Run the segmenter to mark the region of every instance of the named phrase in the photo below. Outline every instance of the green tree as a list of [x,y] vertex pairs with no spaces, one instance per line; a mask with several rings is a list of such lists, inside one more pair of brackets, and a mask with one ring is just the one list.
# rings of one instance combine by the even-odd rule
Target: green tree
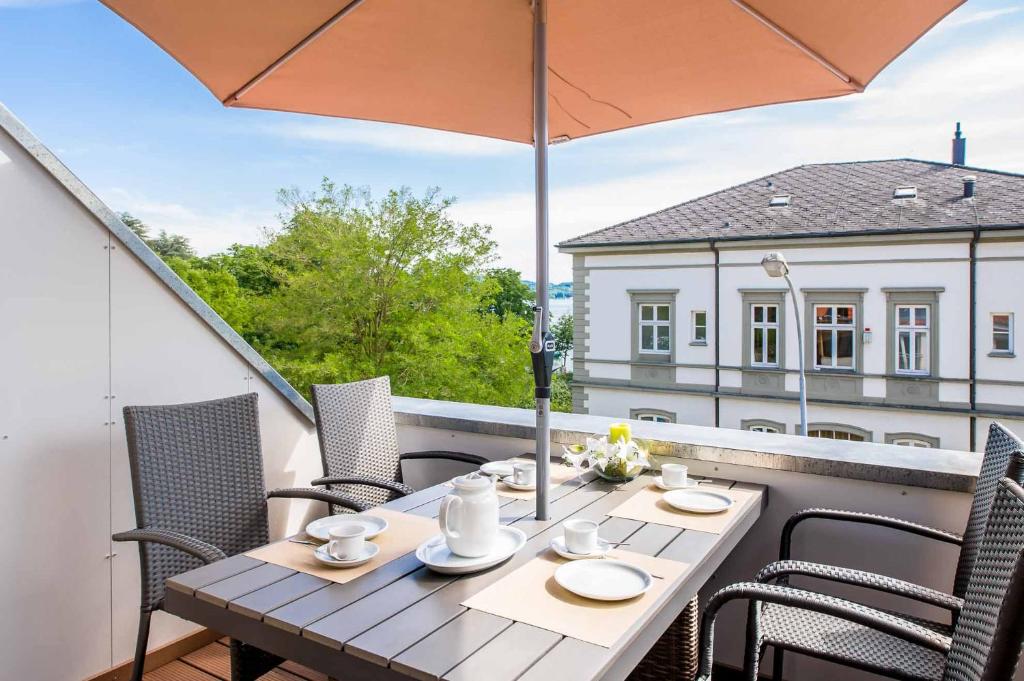
[[144,241],[147,241],[149,237],[149,230],[148,226],[144,224],[142,220],[127,212],[121,212],[118,216],[125,225]]
[[168,265],[238,333],[248,338],[252,330],[252,315],[251,302],[240,286],[235,276],[215,262],[197,258],[170,257],[165,259]]
[[487,227],[455,223],[446,213],[451,202],[433,189],[418,199],[407,189],[392,190],[376,201],[368,193],[324,180],[318,192],[307,195],[295,190],[281,192],[283,226],[266,247],[274,289],[257,299],[256,323],[264,335],[259,347],[272,363],[304,394],[313,382],[341,382],[388,374],[396,394],[494,404],[516,404],[530,389],[527,324],[516,314],[499,315],[488,308],[496,293],[496,283],[484,275],[496,252]]
[[517,316],[532,324],[533,316],[533,303],[531,299],[535,296],[530,288],[522,279],[519,271],[509,268],[495,268],[487,271],[486,278],[495,288],[494,293],[488,303],[487,309],[503,319],[509,314]]
[[556,360],[560,361],[561,365],[561,372],[565,373],[568,356],[573,349],[574,329],[574,321],[572,315],[562,315],[551,328],[555,343]]
[[147,243],[152,250],[164,259],[175,258],[186,259],[195,257],[196,253],[189,241],[187,237],[177,234],[172,234],[162,229],[157,237],[146,239]]

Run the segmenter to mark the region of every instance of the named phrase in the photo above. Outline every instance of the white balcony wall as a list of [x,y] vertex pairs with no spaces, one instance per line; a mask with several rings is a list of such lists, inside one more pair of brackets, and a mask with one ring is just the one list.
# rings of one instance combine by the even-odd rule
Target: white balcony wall
[[[254,391],[259,394],[267,487],[302,485],[321,473],[314,426],[107,229],[91,212],[10,136],[0,130],[0,309],[3,322],[0,355],[7,359],[0,399],[0,509],[7,520],[0,531],[6,559],[0,562],[0,609],[9,614],[0,625],[0,649],[6,678],[61,681],[87,677],[129,659],[133,654],[139,603],[138,553],[135,544],[111,544],[110,534],[136,526],[121,409],[129,404],[160,404],[209,399]],[[272,534],[299,529],[310,510],[305,502],[270,501]],[[197,627],[159,612],[153,622],[149,647],[158,647]]]

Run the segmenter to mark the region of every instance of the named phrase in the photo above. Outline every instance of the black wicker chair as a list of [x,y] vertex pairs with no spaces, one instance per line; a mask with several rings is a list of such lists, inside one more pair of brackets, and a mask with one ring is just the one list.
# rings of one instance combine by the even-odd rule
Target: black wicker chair
[[1024,471],[1024,454],[1014,452],[1007,476],[997,482],[986,527],[978,544],[963,598],[935,596],[935,603],[951,609],[955,624],[949,634],[900,616],[843,599],[783,585],[752,582],[735,584],[719,591],[711,598],[702,618],[702,643],[699,680],[708,681],[712,678],[714,620],[724,603],[739,599],[763,604],[752,611],[745,654],[746,679],[757,680],[760,654],[769,645],[894,678],[921,681],[1009,681],[1013,676],[1024,641],[1024,619],[1018,610],[1024,599],[1024,488],[1017,482]]
[[[364,510],[368,505],[335,492],[321,489],[285,489],[265,492],[257,394],[248,394],[199,403],[159,406],[125,406],[124,415],[138,529],[112,535],[115,541],[138,541],[141,566],[141,614],[131,681],[142,680],[151,614],[162,607],[167,578],[268,543],[267,497],[315,499],[354,510]],[[280,659],[237,641],[231,641],[232,681],[253,680],[279,663]]]
[[[965,532],[961,535],[895,518],[860,512],[819,508],[804,510],[792,516],[784,526],[780,547],[780,560],[765,567],[755,578],[758,582],[787,584],[790,576],[795,575],[848,584],[888,593],[949,609],[963,597],[978,555],[980,544],[999,479],[1004,475],[1013,452],[1024,451],[1024,444],[1001,424],[993,423],[990,427],[982,464]],[[961,547],[954,583],[950,595],[903,581],[861,571],[791,559],[792,534],[800,524],[811,519],[875,525],[901,531]],[[915,618],[908,615],[898,615],[949,636],[952,630],[952,624]],[[776,650],[773,659],[773,680],[782,681],[783,650]],[[805,626],[814,626],[813,618],[804,618]]]
[[[324,473],[324,477],[311,481],[312,485],[323,485],[374,507],[415,491],[403,483],[402,462],[427,459],[456,461],[479,466],[488,461],[482,456],[458,452],[438,451],[411,452],[400,454],[391,396],[390,379],[386,376],[343,384],[315,385],[311,388]],[[331,513],[346,512],[346,508],[331,507]]]

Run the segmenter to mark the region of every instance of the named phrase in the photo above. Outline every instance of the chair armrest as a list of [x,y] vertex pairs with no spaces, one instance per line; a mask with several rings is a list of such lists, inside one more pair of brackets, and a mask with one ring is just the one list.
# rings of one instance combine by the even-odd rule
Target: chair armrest
[[112,535],[112,540],[120,542],[146,542],[159,544],[175,548],[195,557],[208,564],[221,560],[227,557],[219,548],[203,541],[175,531],[153,528],[139,528]]
[[459,452],[445,451],[419,451],[417,452],[408,452],[400,455],[400,461],[418,460],[427,459],[441,459],[455,461],[472,464],[478,466],[486,463],[490,460],[480,455]]
[[267,492],[267,498],[290,498],[315,500],[342,506],[357,512],[369,510],[372,505],[333,490],[307,488],[281,488]]
[[790,517],[784,525],[780,546],[780,561],[790,560],[792,534],[798,524],[811,519],[822,519],[874,525],[902,531],[935,540],[957,545],[962,545],[962,536],[957,534],[897,518],[861,512],[820,508],[802,510]]
[[[868,627],[880,632],[941,653],[948,653],[950,646],[949,638],[928,628],[883,611],[835,597],[785,586],[752,582],[741,582],[726,587],[718,591],[709,601],[702,616],[699,670],[697,678],[703,680],[710,679],[713,659],[713,639],[715,619],[720,608],[732,600],[745,600],[800,608],[841,618],[853,623]],[[753,613],[757,613],[757,608],[750,608]]]
[[925,603],[951,611],[955,617],[963,606],[963,600],[940,591],[902,580],[869,572],[803,561],[790,560],[771,563],[757,574],[755,581],[763,583],[771,582],[781,577],[792,575],[802,575],[871,589],[903,597]]
[[408,486],[396,481],[390,481],[360,476],[326,476],[312,480],[310,484],[316,486],[338,484],[351,484],[371,486],[386,489],[404,496],[414,493],[416,491]]

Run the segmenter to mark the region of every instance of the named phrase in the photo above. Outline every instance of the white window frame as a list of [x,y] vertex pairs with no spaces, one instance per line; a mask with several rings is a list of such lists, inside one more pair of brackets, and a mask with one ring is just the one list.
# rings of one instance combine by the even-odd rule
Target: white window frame
[[[1014,314],[1011,312],[991,312],[992,332],[992,353],[998,355],[1012,355],[1014,352]],[[997,333],[995,329],[995,316],[1007,316],[1008,329],[1006,333],[1007,337],[1007,349],[996,349],[995,338]],[[1001,334],[1004,332],[997,332]]]
[[891,440],[890,444],[901,446],[905,446],[923,448],[933,448],[933,445],[929,442],[918,438],[906,437],[899,438],[895,438]]
[[777,434],[780,432],[778,428],[771,426],[762,424],[748,426],[748,430],[751,432],[772,433]]
[[[850,430],[838,425],[822,425],[820,426],[808,426],[808,437],[814,437],[824,439],[830,439],[842,441],[871,442],[864,434]],[[845,435],[845,438],[837,437],[824,437],[820,435],[813,435],[810,433],[827,432],[837,435]],[[855,440],[852,438],[859,438]]]
[[668,417],[662,414],[644,412],[636,413],[636,419],[642,421],[661,423],[672,423],[672,420]]
[[[707,326],[708,319],[706,310],[691,310],[691,344],[696,345],[707,345]],[[702,326],[697,323],[697,315],[704,314],[704,322]],[[703,329],[703,336],[698,336],[698,329]]]
[[[857,354],[858,306],[853,303],[833,303],[824,302],[811,304],[812,332],[810,340],[811,352],[814,364],[814,369],[822,369],[847,372],[857,372]],[[837,366],[838,331],[850,331],[852,340],[851,353],[851,367]],[[816,345],[819,330],[831,331],[831,345],[832,351],[831,364],[819,364]],[[836,310],[840,307],[851,308],[853,316],[851,324],[838,324]],[[818,316],[816,312],[818,307],[826,307],[831,309],[832,322],[823,324],[818,322]]]
[[[931,339],[932,313],[931,304],[896,303],[894,307],[894,332],[895,373],[899,375],[908,375],[925,376],[930,375],[931,367]],[[900,369],[900,362],[901,352],[900,343],[901,333],[908,333],[910,337],[907,350],[908,366],[913,367],[916,363],[916,338],[919,334],[924,337],[923,345],[925,354],[921,369]],[[914,325],[917,309],[925,309],[926,323],[923,327]],[[901,308],[910,310],[909,325],[903,325],[899,323]]]
[[[776,303],[750,303],[750,328],[748,332],[750,336],[750,366],[757,367],[779,368],[780,364],[781,353],[780,340],[780,317],[782,313],[782,307]],[[776,362],[767,362],[769,344],[768,339],[768,329],[775,329],[775,350]],[[762,329],[762,339],[761,346],[763,362],[756,361],[755,329]],[[776,322],[768,322],[768,308],[776,308]],[[756,308],[764,308],[761,322],[756,321]]]
[[[645,354],[658,354],[671,355],[673,339],[672,326],[672,303],[638,303],[638,344],[639,352]],[[658,349],[658,327],[664,327],[668,329],[668,349]],[[654,347],[650,349],[643,348],[643,330],[646,325],[652,327],[652,339]],[[662,307],[668,309],[668,320],[659,320],[657,310]],[[644,308],[652,308],[652,320],[643,320]]]

